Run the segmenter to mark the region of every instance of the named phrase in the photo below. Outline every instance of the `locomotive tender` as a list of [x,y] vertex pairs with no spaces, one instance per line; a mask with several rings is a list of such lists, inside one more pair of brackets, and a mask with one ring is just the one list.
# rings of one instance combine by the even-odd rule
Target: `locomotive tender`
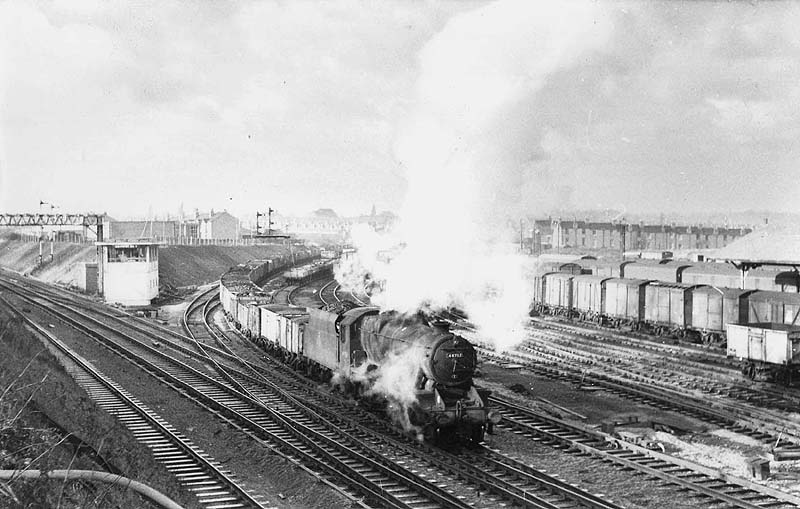
[[[451,441],[457,438],[479,443],[499,420],[499,415],[488,408],[489,391],[477,390],[472,380],[477,361],[476,351],[467,340],[450,332],[446,327],[430,326],[419,317],[380,312],[378,308],[362,307],[334,312],[319,309],[270,304],[253,284],[242,284],[242,276],[249,268],[240,266],[223,275],[220,281],[220,299],[227,317],[243,334],[293,367],[321,381],[333,381],[344,391],[362,397],[383,394],[392,417],[410,431],[414,431],[430,441]],[[401,376],[390,379],[396,384],[386,388],[387,373],[397,368]]]

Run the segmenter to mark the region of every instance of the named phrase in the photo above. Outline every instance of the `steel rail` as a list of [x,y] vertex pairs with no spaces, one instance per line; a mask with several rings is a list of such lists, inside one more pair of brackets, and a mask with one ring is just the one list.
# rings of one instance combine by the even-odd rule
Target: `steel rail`
[[[723,474],[715,469],[704,467],[638,446],[598,431],[589,429],[549,416],[492,395],[490,399],[503,413],[504,419],[500,425],[517,429],[612,462],[622,467],[636,470],[728,504],[747,509],[770,507],[778,505],[800,505],[800,498],[785,492]],[[725,493],[721,487],[738,494]],[[720,484],[716,488],[708,483]],[[750,502],[762,498],[760,503]]]
[[[425,481],[417,479],[413,474],[403,473],[401,468],[386,461],[377,461],[367,458],[336,440],[299,422],[291,420],[258,401],[230,386],[208,376],[154,348],[84,315],[83,318],[122,337],[137,348],[142,349],[162,362],[167,362],[169,366],[165,367],[156,361],[150,360],[113,341],[106,342],[104,337],[87,326],[53,309],[46,310],[131,360],[185,391],[195,395],[206,404],[258,435],[291,448],[292,452],[330,474],[343,478],[348,483],[375,500],[379,500],[382,506],[402,508],[415,507],[400,500],[397,493],[392,493],[386,490],[389,486],[382,486],[370,479],[363,469],[364,465],[421,493],[426,493],[447,507],[459,507],[458,500],[445,493],[439,493]],[[262,414],[267,414],[275,429],[266,429]],[[291,445],[286,437],[296,440],[303,445]],[[348,463],[348,458],[358,458],[356,464]],[[303,449],[309,449],[321,457],[315,457]],[[82,316],[79,311],[70,312]]]
[[795,443],[800,443],[800,436],[795,436],[784,425],[780,430],[767,426],[748,417],[731,413],[730,408],[723,408],[720,402],[711,402],[689,397],[687,393],[659,386],[652,386],[644,380],[613,376],[603,371],[594,370],[583,366],[579,368],[565,364],[564,359],[553,355],[545,356],[548,362],[534,361],[524,352],[507,352],[501,354],[482,346],[476,345],[476,349],[485,358],[496,359],[502,362],[508,361],[519,363],[534,372],[550,378],[591,384],[601,387],[625,397],[668,408],[738,432],[747,429],[749,436],[758,437],[764,441],[776,441],[778,433],[782,433],[785,440]]
[[129,429],[136,439],[152,450],[156,461],[164,465],[167,470],[176,476],[178,483],[193,493],[201,505],[209,509],[216,509],[224,507],[265,507],[259,501],[229,475],[222,471],[220,464],[209,458],[207,454],[193,445],[164,420],[129,394],[118,384],[95,367],[47,330],[26,316],[7,300],[3,295],[0,299],[17,316],[49,342],[72,366],[64,365],[69,373],[99,407],[118,419]]
[[[457,476],[500,495],[507,499],[528,507],[553,507],[551,503],[543,499],[530,490],[544,490],[556,496],[576,502],[586,507],[609,509],[619,507],[611,502],[577,488],[526,465],[516,464],[509,457],[504,465],[494,461],[494,468],[528,483],[525,487],[517,483],[511,483],[498,476],[487,475],[484,470],[456,456],[448,455],[428,447],[424,447],[416,442],[409,446],[407,436],[402,436],[405,441],[391,440],[392,446],[403,449],[406,453],[415,455],[424,454],[426,462],[434,463],[436,467],[451,471]],[[303,402],[311,412],[326,413],[333,419],[337,419],[341,426],[345,426],[371,440],[390,441],[386,436],[377,436],[372,428],[365,427],[362,423],[364,419],[362,415],[348,416],[350,409],[342,406],[334,411],[330,407],[330,399],[317,403],[307,396]],[[240,365],[224,367],[229,371],[253,383],[273,383],[265,379],[263,371],[235,355],[231,357],[220,351],[214,353]],[[240,367],[245,367],[256,373],[256,379],[241,371]],[[397,431],[392,428],[391,433],[396,436]],[[387,433],[386,428],[382,428],[382,433]],[[292,371],[291,377],[297,377]],[[293,383],[284,378],[284,382]]]
[[[671,388],[680,387],[687,390],[699,391],[716,396],[723,395],[734,400],[739,400],[748,405],[757,404],[759,418],[769,414],[772,419],[783,420],[785,415],[776,414],[775,410],[793,413],[800,403],[799,397],[791,398],[784,395],[768,394],[758,389],[743,385],[727,373],[728,380],[712,380],[709,373],[703,373],[703,369],[690,366],[691,362],[681,358],[679,362],[684,369],[680,372],[663,366],[658,360],[669,361],[668,357],[659,357],[655,359],[645,359],[634,350],[612,346],[596,346],[592,344],[575,344],[575,339],[571,334],[563,336],[559,333],[548,330],[536,338],[526,340],[522,345],[543,354],[561,352],[590,367],[599,363],[621,376],[637,376],[651,384]],[[737,369],[737,378],[741,377]],[[736,409],[743,413],[745,409]]]
[[[681,371],[680,376],[691,377],[685,384],[701,384],[705,392],[725,395],[751,403],[755,401],[767,409],[779,409],[793,412],[800,404],[800,395],[790,394],[788,390],[777,390],[771,386],[754,386],[750,381],[743,381],[740,369],[738,365],[720,363],[714,354],[702,355],[683,351],[681,356],[681,347],[666,346],[670,348],[658,348],[651,344],[642,345],[642,341],[612,340],[611,344],[607,340],[609,335],[599,335],[591,331],[583,331],[578,327],[559,324],[551,325],[545,322],[536,322],[536,326],[547,330],[548,337],[560,343],[567,343],[567,347],[576,348],[573,343],[576,339],[581,342],[579,346],[586,354],[602,361],[607,361],[607,356],[611,350],[618,352],[633,361],[640,355],[642,350],[653,351],[658,357],[645,368],[651,374],[656,367],[652,365],[656,360],[661,359],[674,362],[675,356],[679,355],[679,362],[682,367],[691,367],[693,372]],[[657,369],[665,376],[677,375],[677,372],[662,367]],[[722,380],[709,380],[709,374]]]

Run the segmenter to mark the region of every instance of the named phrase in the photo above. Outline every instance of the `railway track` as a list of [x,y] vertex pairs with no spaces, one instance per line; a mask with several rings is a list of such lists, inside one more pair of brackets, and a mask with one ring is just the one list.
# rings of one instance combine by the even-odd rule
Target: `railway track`
[[565,334],[558,331],[542,330],[535,333],[524,345],[527,349],[565,355],[587,365],[603,364],[611,371],[621,374],[632,374],[636,376],[649,379],[654,383],[675,387],[681,387],[689,391],[723,396],[736,400],[761,407],[763,412],[772,413],[776,410],[792,412],[800,406],[800,397],[786,393],[766,392],[762,387],[754,387],[743,382],[738,371],[726,370],[722,368],[710,367],[684,359],[680,360],[681,372],[674,370],[675,359],[668,356],[643,352],[633,348],[621,347],[580,339],[577,345],[575,336],[570,333]]
[[120,421],[132,433],[133,437],[150,449],[156,461],[164,465],[166,469],[175,476],[182,487],[194,494],[201,506],[207,509],[217,509],[255,507],[265,507],[259,497],[252,495],[229,473],[223,470],[221,465],[215,461],[151,410],[129,394],[111,378],[101,372],[47,330],[30,319],[4,298],[0,297],[3,303],[42,337],[46,339],[48,349],[57,356],[67,372],[98,406]]
[[[268,369],[251,364],[236,356],[230,356],[224,352],[207,349],[206,354],[214,356],[224,370],[234,374],[243,383],[261,385],[266,377],[280,375],[276,382],[283,388],[292,387],[313,412],[333,421],[339,429],[345,429],[361,443],[367,444],[381,455],[416,472],[426,471],[425,477],[432,478],[437,486],[451,486],[455,490],[475,493],[473,507],[494,507],[503,500],[526,507],[586,507],[609,508],[617,506],[602,498],[586,492],[502,454],[484,449],[482,464],[476,468],[476,464],[461,457],[431,448],[388,426],[386,421],[355,407],[349,402],[318,389],[281,363],[274,361]],[[469,482],[465,491],[463,481]],[[487,471],[495,474],[487,476]],[[249,371],[252,375],[243,375]]]
[[[480,463],[480,469],[486,477],[507,478],[511,479],[507,488],[512,495],[515,490],[522,499],[508,498],[499,487],[492,488],[492,482],[497,482],[490,480],[488,485],[476,483],[474,488],[467,489],[466,493],[473,491],[480,493],[482,489],[492,493],[492,498],[484,498],[485,507],[494,507],[496,503],[504,501],[536,507],[561,507],[582,506],[595,507],[586,501],[581,501],[569,497],[549,495],[554,498],[548,500],[547,495],[542,495],[542,500],[535,502],[525,499],[536,492],[536,487],[526,485],[529,481],[525,478],[520,478],[520,473],[532,468],[498,452],[482,448],[477,451],[464,451],[459,455],[455,457],[443,456],[442,464],[458,465],[457,469],[451,466],[450,475],[458,477],[465,478],[470,470],[466,470],[466,466],[454,460],[458,457],[461,461],[473,466],[478,465],[482,456],[492,456],[494,462],[506,464],[507,470],[496,472],[492,470],[491,463]],[[342,406],[341,402],[333,404],[333,400],[317,395],[320,399],[313,411],[321,415],[327,409],[329,415],[325,415],[324,418],[329,418],[339,426],[346,426],[351,427],[353,435],[365,441],[371,440],[375,430],[366,436],[361,434],[365,432],[359,425],[363,426],[365,420],[364,413],[356,411],[346,405]],[[227,364],[223,369],[234,371],[247,371],[253,368],[242,363],[241,359],[237,360],[230,350],[225,350],[222,346],[229,342],[214,335],[209,331],[209,338],[200,339],[200,343],[209,351],[196,358],[201,359],[203,355],[216,357],[221,366]],[[414,463],[403,455],[397,455],[393,461],[406,465],[413,471],[421,472],[423,476],[429,478],[436,484],[446,484],[447,480],[442,473],[445,467],[430,462],[424,463]],[[201,315],[203,319],[194,319],[192,329],[198,332],[201,330],[200,323],[208,321],[208,317],[213,309],[209,302],[213,301],[212,288],[208,293],[210,298],[203,302],[201,298],[196,299],[195,305],[188,308],[185,317],[189,316],[189,310],[194,308],[194,313]],[[177,343],[189,341],[186,337],[164,328],[160,336],[163,340],[167,336]],[[293,382],[306,394],[313,391],[313,384],[297,380]],[[396,442],[412,447],[423,447],[422,445],[413,443],[409,444],[407,438],[402,436],[395,436]],[[287,373],[281,381],[281,387],[292,379],[291,372],[284,367],[282,372]],[[383,454],[387,454],[386,446],[380,445],[380,442],[375,442],[373,446]],[[780,507],[777,503],[771,504],[756,504],[751,507]],[[720,480],[712,481],[710,477],[709,480],[699,483],[700,485],[707,484],[715,486]],[[728,492],[729,497],[736,495],[730,491],[737,489],[723,487],[722,492]],[[134,322],[151,323],[146,321],[127,317],[127,322]],[[623,454],[618,457],[617,463],[625,463],[621,460],[631,460]],[[274,373],[280,370],[275,367],[271,367],[264,370],[268,373]],[[378,429],[386,425],[376,421],[373,425]],[[253,379],[248,382],[258,384],[258,376],[252,375]],[[738,504],[743,501],[739,499],[737,503],[732,505],[742,507],[750,507],[752,506]],[[605,503],[607,507],[614,507],[610,503],[600,499],[599,503]],[[765,500],[759,493],[757,498],[751,498],[751,500]],[[553,487],[543,488],[548,495]],[[511,422],[510,412],[504,408],[504,413],[508,412],[509,422]],[[586,495],[579,492],[575,497],[579,498]],[[568,447],[578,448],[575,443],[580,443],[580,440]],[[303,402],[307,403],[311,399],[306,396]],[[384,429],[377,434],[387,434]],[[343,420],[335,421],[337,415]],[[533,434],[530,430],[520,432]],[[756,494],[750,492],[749,496],[754,497]],[[429,450],[424,453],[433,456]],[[556,440],[552,435],[548,440]],[[520,493],[520,485],[525,486]],[[532,505],[535,503],[540,503],[545,505]],[[520,421],[527,418],[523,416]],[[475,503],[469,505],[476,507]],[[559,440],[564,440],[563,435]],[[666,470],[674,470],[667,467]],[[703,495],[713,498],[711,495]],[[604,507],[602,504],[596,507]],[[575,432],[571,430],[568,434]]]
[[271,302],[275,304],[293,305],[292,295],[301,287],[294,285],[289,285],[291,286],[286,286],[278,290],[271,298]]
[[601,377],[625,385],[634,382],[639,395],[646,392],[653,397],[662,396],[662,401],[691,410],[705,420],[709,417],[717,423],[721,422],[732,431],[742,432],[742,428],[749,429],[746,433],[754,438],[767,442],[774,442],[780,436],[795,444],[800,444],[800,426],[793,424],[788,414],[797,408],[797,401],[779,400],[755,390],[712,381],[703,376],[690,374],[688,367],[679,373],[672,367],[668,368],[642,362],[641,359],[630,358],[626,360],[619,357],[600,354],[587,354],[582,344],[580,348],[563,346],[572,339],[546,332],[518,347],[519,354],[531,360],[543,360],[555,362],[566,368],[581,372],[581,376]]
[[674,411],[734,432],[749,436],[766,444],[778,442],[778,437],[796,447],[800,442],[800,431],[785,419],[769,420],[758,410],[731,403],[727,403],[689,396],[685,391],[652,384],[649,380],[636,376],[614,376],[601,366],[590,368],[583,364],[573,362],[564,357],[530,350],[523,347],[518,351],[499,354],[485,346],[475,346],[484,358],[524,365],[528,370],[548,378],[575,383],[600,387],[613,394],[662,409]]
[[[365,497],[377,506],[405,508],[466,507],[454,496],[445,490],[409,473],[402,467],[382,458],[371,457],[351,448],[353,442],[334,426],[321,419],[311,419],[301,411],[303,404],[284,394],[268,394],[264,391],[251,389],[251,394],[242,393],[230,381],[230,377],[216,377],[203,372],[160,351],[170,341],[169,347],[185,354],[195,351],[173,343],[165,337],[159,349],[118,330],[120,325],[110,326],[77,311],[56,310],[52,305],[48,311],[156,376],[220,416],[256,437],[272,449],[279,450],[297,462],[312,466],[317,472],[337,481],[354,499]],[[41,296],[34,297],[26,296],[30,303],[41,305]],[[94,328],[105,329],[105,334],[98,333]],[[62,305],[50,300],[50,304]]]
[[[776,413],[769,405],[776,401],[772,395],[754,391],[738,390],[697,377],[687,385],[684,373],[676,373],[674,369],[661,369],[662,377],[658,379],[653,378],[654,366],[649,366],[627,371],[619,367],[620,359],[606,355],[593,358],[580,350],[582,336],[554,336],[552,328],[533,330],[531,336],[540,334],[539,341],[528,341],[512,352],[496,353],[491,346],[481,340],[469,325],[450,319],[451,323],[462,331],[473,342],[484,357],[504,362],[519,363],[535,373],[552,379],[599,386],[614,394],[660,408],[678,412],[753,438],[764,443],[788,443],[790,448],[800,448],[800,424],[795,423],[785,414]],[[722,395],[734,397],[739,396],[743,401],[722,401]],[[790,399],[780,405],[790,411],[795,407]],[[570,348],[560,348],[552,344],[555,339],[562,344],[571,344]],[[767,407],[754,407],[751,402],[762,400]],[[702,386],[707,388],[706,396],[699,393]],[[682,377],[682,385],[673,381]]]
[[496,397],[490,397],[491,403],[502,411],[504,419],[500,425],[514,432],[567,449],[591,455],[605,461],[612,463],[622,469],[632,470],[650,476],[692,492],[703,498],[703,504],[719,503],[727,506],[752,509],[761,508],[795,507],[800,505],[800,498],[792,495],[741,479],[726,476],[715,469],[707,468],[688,462],[617,439],[609,435],[560,420]]
[[[575,324],[534,318],[530,321],[539,328],[566,333],[584,345],[594,346],[598,349],[607,351],[611,349],[632,356],[640,356],[643,351],[661,356],[669,363],[679,362],[682,367],[688,367],[706,377],[717,378],[729,382],[736,387],[731,392],[741,389],[742,395],[739,399],[763,402],[764,406],[775,408],[785,407],[796,408],[800,405],[800,392],[795,388],[784,387],[773,383],[757,382],[745,379],[741,372],[741,366],[739,362],[728,358],[723,351],[707,347],[687,343],[671,344],[638,334],[632,337],[619,333],[583,324]],[[716,389],[710,392],[720,392]]]
[[339,303],[342,301],[337,292],[339,285],[335,279],[331,279],[321,287],[317,295],[323,306],[329,307]]
[[[501,426],[518,433],[524,434],[537,440],[544,440],[609,461],[623,469],[633,470],[695,493],[707,503],[717,503],[732,507],[750,508],[779,507],[795,507],[800,501],[797,497],[747,481],[726,476],[715,470],[650,451],[641,447],[614,439],[610,436],[577,427],[518,406],[493,396],[490,402],[502,411],[505,421]],[[491,471],[494,466],[490,463],[482,463],[485,471]],[[482,458],[478,455],[472,458],[474,464],[480,464]],[[335,281],[328,284],[335,289]],[[325,301],[322,291],[319,297]]]
[[342,289],[340,284],[335,279],[331,279],[319,290],[318,297],[324,306],[329,306],[338,304],[344,302],[349,302],[357,306],[369,306],[368,297],[366,301],[351,291],[345,292],[350,296],[343,299],[340,295]]
[[[130,337],[126,341],[112,340],[109,346],[220,414],[264,440],[295,442],[294,455],[304,462],[317,453],[315,468],[346,479],[346,483],[352,490],[381,507],[431,508],[436,507],[493,507],[505,500],[521,506],[549,508],[582,507],[612,508],[616,506],[598,497],[590,504],[594,496],[572,487],[572,492],[555,490],[557,479],[548,484],[536,483],[531,475],[530,484],[522,489],[518,483],[490,477],[465,461],[457,462],[451,457],[435,461],[429,449],[410,454],[419,444],[407,438],[387,441],[385,433],[373,430],[366,436],[355,419],[345,434],[339,412],[330,412],[328,403],[309,409],[307,397],[301,404],[297,397],[274,387],[272,394],[265,387],[273,384],[245,375],[236,375],[236,384],[224,377],[217,379],[172,359],[160,350],[174,347],[184,355],[191,351],[198,358],[206,356],[187,346],[180,347],[179,343],[190,340],[174,332],[170,335],[155,335],[161,342],[159,349]],[[83,328],[75,313],[52,309],[63,305],[54,300],[48,302],[51,313],[79,328]],[[223,366],[221,361],[227,358],[230,365],[230,354],[213,346],[205,346],[213,355],[221,357],[218,366],[229,373],[241,369],[235,365]],[[476,495],[470,505],[452,493],[472,491],[461,483],[471,475]],[[140,325],[131,325],[136,321],[118,317],[119,323],[105,327],[116,331],[117,335],[126,336],[120,329],[128,328],[141,329]],[[92,326],[103,328],[101,324],[90,318]],[[312,429],[327,421],[324,430]],[[236,390],[236,386],[246,387],[246,394]],[[37,302],[42,297],[31,297],[31,301]],[[312,452],[319,447],[326,453]],[[271,419],[264,419],[266,409]],[[491,494],[481,496],[481,490]]]

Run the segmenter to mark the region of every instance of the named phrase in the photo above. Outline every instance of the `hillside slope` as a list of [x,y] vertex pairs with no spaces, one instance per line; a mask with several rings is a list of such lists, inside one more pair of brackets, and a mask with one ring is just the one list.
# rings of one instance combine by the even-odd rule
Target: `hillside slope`
[[[277,256],[290,254],[287,247],[278,245],[265,245],[261,246],[167,246],[159,249],[159,279],[161,288],[168,291],[174,288],[208,283],[215,280],[232,266],[251,260],[269,259]],[[40,267],[36,266],[40,245],[36,242],[26,242],[0,238],[0,267],[27,274],[39,280],[83,289],[85,280],[84,263],[96,263],[96,251],[94,245],[86,244],[55,243],[54,248],[54,260]],[[49,257],[49,244],[45,243],[44,248],[45,256]]]
[[205,284],[216,280],[231,267],[250,260],[260,260],[288,254],[287,248],[282,246],[265,245],[267,246],[170,246],[159,249],[159,278],[162,286],[177,287]]

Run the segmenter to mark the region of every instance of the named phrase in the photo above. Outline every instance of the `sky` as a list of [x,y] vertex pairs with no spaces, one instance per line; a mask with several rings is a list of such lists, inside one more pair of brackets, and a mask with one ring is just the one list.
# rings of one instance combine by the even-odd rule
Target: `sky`
[[[469,186],[491,191],[476,204],[490,214],[507,217],[573,208],[660,212],[766,210],[800,213],[800,4],[793,2],[533,2],[529,1],[471,2],[173,2],[0,1],[0,212],[38,211],[40,200],[57,205],[60,212],[103,212],[122,217],[224,208],[243,216],[270,206],[285,214],[300,214],[327,206],[344,215],[387,209],[401,211],[432,200],[445,202]],[[436,156],[418,157],[426,142],[438,145]]]

